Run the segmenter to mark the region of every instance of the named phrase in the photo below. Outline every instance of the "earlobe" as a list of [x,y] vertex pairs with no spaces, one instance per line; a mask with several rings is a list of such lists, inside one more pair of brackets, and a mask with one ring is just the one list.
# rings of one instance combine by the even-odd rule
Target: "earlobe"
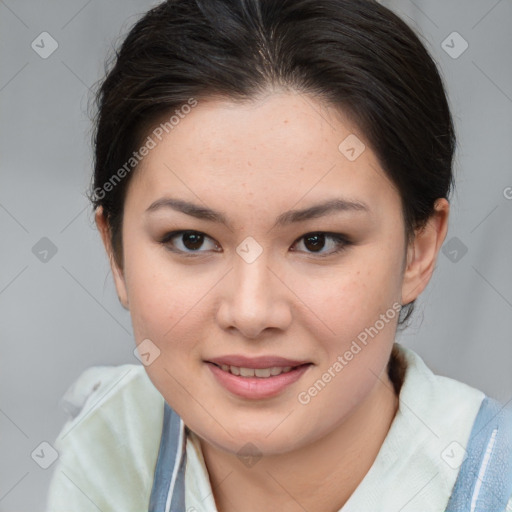
[[103,209],[100,205],[95,212],[95,222],[102,239],[104,247],[108,256],[111,269],[113,276],[117,294],[121,304],[125,309],[129,310],[129,305],[125,279],[122,271],[116,263],[111,243],[110,229],[103,213]]
[[449,203],[444,197],[436,200],[434,207],[434,212],[424,227],[417,230],[413,239],[410,243],[407,250],[407,263],[403,278],[402,289],[402,304],[408,304],[417,298],[426,287],[433,273],[439,252],[447,233],[449,213]]

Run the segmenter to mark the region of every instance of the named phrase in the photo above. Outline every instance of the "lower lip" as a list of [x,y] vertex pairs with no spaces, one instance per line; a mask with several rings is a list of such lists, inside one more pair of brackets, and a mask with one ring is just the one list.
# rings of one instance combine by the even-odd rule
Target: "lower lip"
[[207,364],[218,381],[222,385],[229,391],[241,397],[249,399],[263,399],[272,397],[277,395],[281,392],[288,386],[297,381],[307,370],[312,364],[305,364],[294,368],[288,372],[266,378],[254,377],[240,377],[223,370],[214,364],[208,362]]

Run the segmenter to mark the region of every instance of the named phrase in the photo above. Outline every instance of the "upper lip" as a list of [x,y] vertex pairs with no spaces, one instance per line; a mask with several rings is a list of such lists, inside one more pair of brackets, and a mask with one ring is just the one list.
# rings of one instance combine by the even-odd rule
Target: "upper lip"
[[250,358],[242,355],[226,355],[221,357],[211,358],[205,362],[210,362],[220,366],[221,365],[225,365],[246,368],[260,369],[274,367],[294,367],[309,363],[308,361],[298,360],[294,360],[272,355],[255,357]]

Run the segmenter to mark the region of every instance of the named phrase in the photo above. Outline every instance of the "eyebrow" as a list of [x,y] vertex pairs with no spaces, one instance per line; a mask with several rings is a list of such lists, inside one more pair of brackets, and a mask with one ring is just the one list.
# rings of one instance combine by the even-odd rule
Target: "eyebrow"
[[[286,226],[293,223],[304,221],[321,217],[338,212],[360,212],[371,213],[369,206],[363,202],[336,198],[325,202],[313,205],[305,209],[297,210],[290,210],[279,215],[276,220],[273,228]],[[147,209],[145,214],[154,212],[163,208],[168,208],[189,215],[198,219],[224,224],[226,226],[230,227],[230,223],[224,214],[218,211],[186,201],[173,198],[165,197],[154,201]]]

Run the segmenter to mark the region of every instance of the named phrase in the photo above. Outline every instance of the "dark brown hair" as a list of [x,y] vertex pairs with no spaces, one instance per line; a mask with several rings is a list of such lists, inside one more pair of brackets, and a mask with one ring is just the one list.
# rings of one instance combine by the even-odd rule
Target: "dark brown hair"
[[[190,102],[213,96],[250,101],[273,86],[313,95],[338,108],[360,129],[376,155],[383,170],[400,193],[407,242],[417,228],[423,227],[432,214],[435,199],[449,196],[453,184],[452,163],[455,147],[454,128],[442,81],[436,65],[417,35],[393,12],[373,0],[168,0],[147,12],[132,28],[110,62],[110,70],[98,85],[94,136],[95,168],[89,197],[94,207],[102,206],[109,228],[116,263],[123,269],[122,236],[123,208],[127,185],[133,173],[126,165],[156,122]],[[413,301],[401,309],[400,326],[409,318],[414,305]],[[114,179],[117,172],[124,166],[123,179]]]

